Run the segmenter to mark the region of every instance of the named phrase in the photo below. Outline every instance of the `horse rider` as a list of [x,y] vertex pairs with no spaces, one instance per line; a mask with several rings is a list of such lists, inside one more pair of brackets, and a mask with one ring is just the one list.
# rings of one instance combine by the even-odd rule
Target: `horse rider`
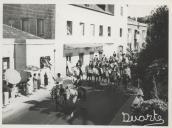
[[79,70],[80,71],[80,75],[78,76],[82,76],[83,74],[81,69],[82,65],[80,60],[78,60],[78,63],[77,61],[76,66]]
[[93,60],[95,61],[98,61],[98,56],[96,54]]

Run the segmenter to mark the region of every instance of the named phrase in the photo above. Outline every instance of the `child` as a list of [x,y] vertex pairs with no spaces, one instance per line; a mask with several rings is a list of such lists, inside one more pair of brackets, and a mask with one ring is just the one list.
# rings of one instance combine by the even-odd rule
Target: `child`
[[59,73],[58,72],[56,80],[57,84],[59,84],[64,80],[61,78],[61,74]]

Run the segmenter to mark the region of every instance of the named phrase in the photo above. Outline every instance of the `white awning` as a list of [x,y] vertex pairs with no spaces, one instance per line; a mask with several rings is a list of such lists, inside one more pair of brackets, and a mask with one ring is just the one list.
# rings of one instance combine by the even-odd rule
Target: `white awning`
[[99,44],[93,43],[94,44],[89,43],[91,44],[87,43],[89,44],[65,44],[64,47],[64,56],[69,55],[74,55],[74,56],[79,54],[80,53],[89,54],[87,53],[94,52],[102,52],[103,50],[103,44]]

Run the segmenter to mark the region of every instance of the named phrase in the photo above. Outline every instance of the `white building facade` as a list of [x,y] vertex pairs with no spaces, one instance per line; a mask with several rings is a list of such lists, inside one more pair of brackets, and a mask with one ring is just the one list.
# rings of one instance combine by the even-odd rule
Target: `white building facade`
[[[118,52],[120,46],[123,50],[125,52],[127,45],[127,5],[121,5],[117,4],[113,5],[84,5],[62,4],[56,4],[55,11],[55,39],[45,39],[39,38],[29,35],[29,39],[25,38],[20,40],[16,39],[3,39],[2,50],[3,48],[2,55],[3,69],[8,68],[23,69],[29,65],[40,67],[40,57],[50,57],[51,59],[52,69],[53,74],[61,73],[64,77],[66,74],[66,61],[69,60],[74,66],[79,59],[83,61],[83,67],[88,64],[90,59],[96,54],[100,55],[104,54],[108,56],[112,55],[114,51]],[[72,48],[71,50],[65,49],[65,46]],[[16,44],[18,48],[16,53],[15,49]],[[19,32],[23,34],[23,32],[16,30]],[[8,26],[7,29],[11,29]],[[24,33],[27,35],[29,33]]]
[[[103,11],[99,10],[103,5],[90,5],[62,5],[58,4],[60,5],[56,5],[56,42],[56,55],[55,59],[57,65],[56,72],[60,72],[63,74],[65,74],[66,65],[66,61],[69,57],[73,65],[75,65],[78,60],[81,59],[83,60],[83,65],[87,65],[89,62],[90,57],[93,53],[92,52],[88,53],[81,51],[83,50],[78,50],[78,53],[74,55],[74,53],[64,53],[64,45],[72,45],[72,44],[76,46],[76,44],[80,45],[83,44],[87,48],[86,43],[89,47],[90,44],[96,44],[100,45],[100,43],[103,47],[103,55],[104,53],[107,57],[108,56],[112,55],[114,51],[118,51],[119,46],[123,47],[124,53],[127,45],[127,5],[111,5],[112,8],[110,8],[113,13],[109,13],[108,11]],[[75,48],[72,50],[76,52],[76,49]],[[103,6],[106,8],[108,5]],[[113,7],[113,12],[112,10]]]
[[147,29],[148,25],[143,23],[141,23],[133,19],[129,18],[128,19],[128,42],[127,40],[128,44],[128,48],[133,51],[136,52],[140,52],[140,50],[144,48],[146,44]]

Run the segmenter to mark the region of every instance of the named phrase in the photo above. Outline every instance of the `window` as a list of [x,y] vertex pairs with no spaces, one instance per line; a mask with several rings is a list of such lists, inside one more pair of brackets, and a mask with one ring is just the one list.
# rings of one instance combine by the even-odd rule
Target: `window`
[[44,34],[44,20],[42,19],[37,19],[37,35],[39,36],[43,36]]
[[13,27],[13,26],[15,22],[16,21],[12,19],[8,19],[10,20],[8,21],[10,26]]
[[103,26],[101,24],[99,27],[99,36],[103,36]]
[[71,62],[71,56],[69,55],[67,56],[66,57],[66,61],[67,61]]
[[122,37],[122,28],[120,28],[120,37]]
[[131,28],[128,28],[128,42],[131,43],[132,41],[132,32]]
[[104,4],[97,4],[98,7],[105,11],[106,7]]
[[84,23],[80,23],[80,25],[81,35],[84,35],[85,33],[85,29],[84,31],[85,27],[85,24]]
[[123,7],[121,7],[120,10],[120,15],[123,16]]
[[137,33],[137,30],[134,30],[134,38],[136,41],[137,35],[136,37]]
[[119,46],[118,47],[119,53],[123,53],[123,46],[121,45]]
[[89,4],[84,4],[85,7],[89,7]]
[[146,37],[146,31],[144,30],[142,30],[142,35],[144,41]]
[[6,57],[2,59],[2,76],[3,74],[2,79],[5,79],[5,74],[4,74],[7,69],[10,68],[10,58],[8,57]]
[[67,21],[67,35],[72,35],[72,21]]
[[112,11],[115,16],[116,10],[116,6],[114,4],[114,7]]
[[84,62],[84,53],[80,53],[79,55],[79,59],[81,63],[82,66]]
[[43,56],[41,57],[40,58],[40,68],[49,67],[51,67],[51,62],[50,64],[51,58],[50,56]]
[[93,60],[94,56],[94,52],[90,52],[90,60]]
[[108,36],[111,36],[111,28],[112,27],[108,26]]
[[89,26],[91,27],[91,31],[90,32],[92,36],[95,36],[95,26],[96,25],[92,24]]
[[132,44],[131,43],[127,43],[127,45],[130,51],[131,49],[132,51]]
[[23,18],[25,19],[22,19],[21,23],[21,27],[22,31],[29,32],[30,30],[29,26],[30,28],[29,19],[27,18]]

